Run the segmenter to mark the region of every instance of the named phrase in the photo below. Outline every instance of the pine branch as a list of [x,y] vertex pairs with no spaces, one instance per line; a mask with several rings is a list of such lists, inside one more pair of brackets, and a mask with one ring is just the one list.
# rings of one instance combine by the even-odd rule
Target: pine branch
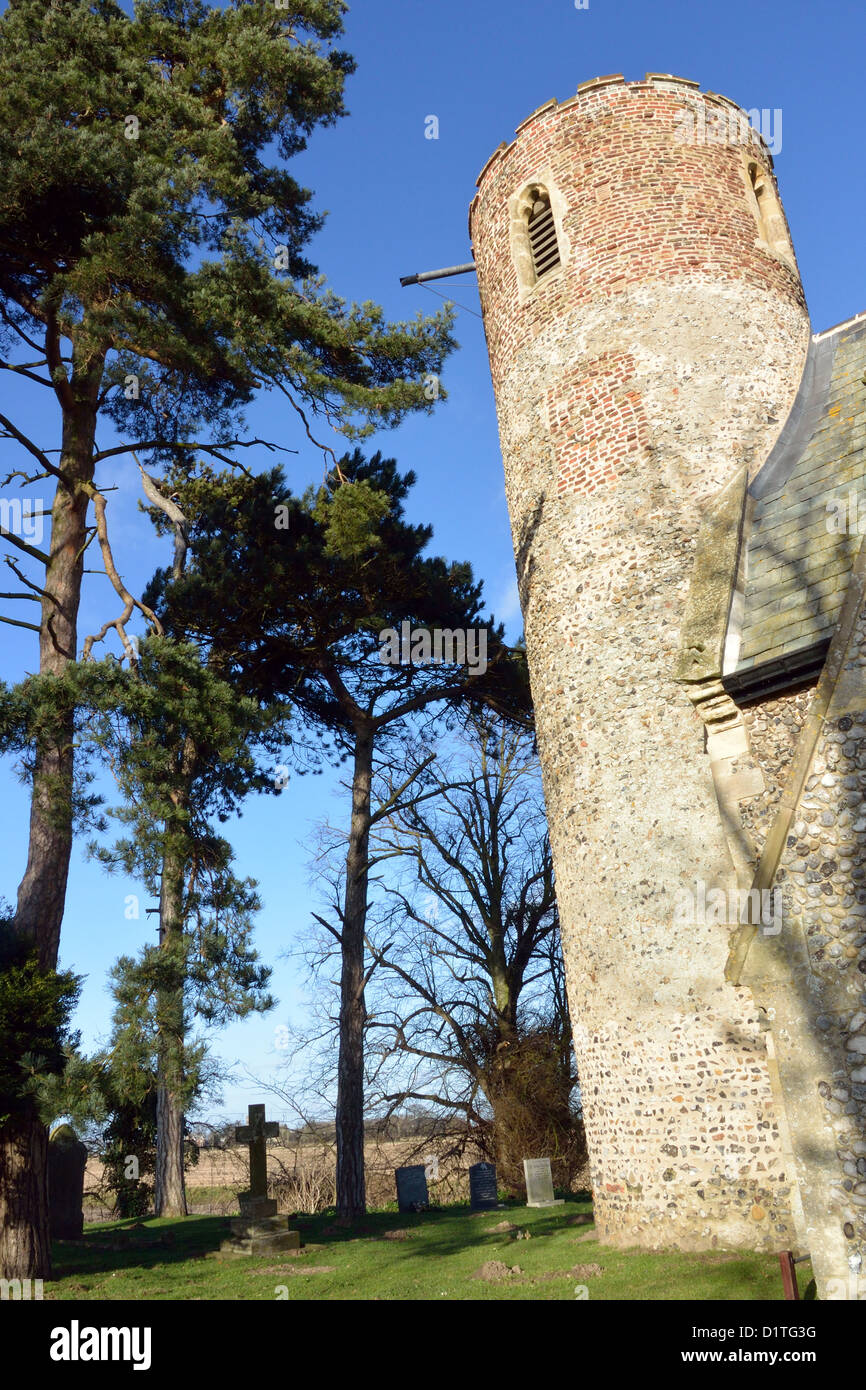
[[106,500],[91,484],[86,489],[93,500],[96,518],[97,532],[106,573],[124,604],[123,610],[119,617],[107,621],[97,634],[91,634],[84,640],[83,659],[88,659],[95,643],[101,642],[111,628],[115,628],[132,667],[136,664],[137,656],[124,627],[135,609],[139,610],[150,623],[157,635],[163,635],[162,625],[152,610],[130,594],[119,575],[114,562],[109,539],[105,514]]
[[[401,797],[406,790],[421,774],[429,765],[436,761],[437,753],[430,753],[405,779],[400,786],[393,790],[387,800],[380,804],[370,815],[370,823],[371,827],[390,813],[396,813]],[[436,794],[437,789],[432,794]]]
[[20,620],[15,620],[0,614],[0,622],[15,626],[29,629],[40,635],[41,629],[39,625]]
[[0,369],[10,371],[24,376],[38,383],[53,389],[54,384],[52,380],[40,376],[24,365],[17,365],[0,359]]
[[[45,598],[49,598],[56,602],[52,595],[46,590],[37,585],[28,579],[18,568],[11,556],[5,556],[5,562],[12,570],[18,579],[29,589],[33,591],[32,595],[21,595],[21,597],[33,597],[35,602]],[[7,597],[13,597],[13,595],[7,595]]]
[[7,325],[14,330],[24,342],[36,352],[42,352],[42,346],[34,340],[15,322],[13,318],[8,312],[4,305],[0,305],[0,316]]
[[[14,478],[19,477],[23,480],[22,486],[31,484],[50,476],[48,473],[44,472],[33,474],[28,474],[24,470],[16,469],[11,472],[3,479],[2,486],[8,486]],[[43,511],[38,515],[50,515],[49,511]]]
[[[180,442],[163,439],[138,440],[128,445],[117,446],[96,452],[91,460],[95,464],[105,459],[127,453],[133,453],[138,450],[172,449],[203,452],[213,455],[231,466],[242,467],[237,462],[225,456],[214,446],[205,444],[199,441],[187,442]],[[252,440],[232,439],[223,443],[219,448],[249,448],[260,446],[272,452],[276,451],[298,455],[298,450],[279,445],[267,440],[256,438]]]
[[45,470],[60,480],[65,481],[63,473],[56,465],[52,464],[45,453],[4,415],[0,413],[0,423],[4,426],[6,433],[4,437],[10,437],[15,439],[29,452],[37,459]]
[[23,552],[34,558],[47,567],[50,562],[50,556],[32,546],[7,530],[0,523],[0,536],[14,545]]
[[329,932],[334,936],[338,943],[342,944],[342,936],[325,918],[314,912],[312,914],[313,918],[321,924]]
[[285,395],[289,402],[300,418],[308,438],[313,445],[332,461],[331,466],[336,470],[340,483],[345,483],[346,479],[341,469],[334,450],[316,440],[311,431],[306,415],[299,404],[281,381],[274,380],[275,385]]

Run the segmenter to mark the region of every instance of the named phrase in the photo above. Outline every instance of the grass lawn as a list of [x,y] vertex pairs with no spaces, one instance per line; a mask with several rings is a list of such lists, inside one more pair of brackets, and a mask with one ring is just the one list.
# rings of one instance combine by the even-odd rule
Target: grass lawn
[[[228,1232],[228,1219],[214,1216],[106,1223],[88,1227],[82,1241],[54,1243],[56,1279],[45,1287],[45,1300],[272,1300],[276,1298],[340,1300],[576,1300],[576,1286],[584,1286],[590,1299],[625,1301],[782,1300],[778,1259],[773,1255],[721,1251],[699,1254],[603,1249],[594,1238],[589,1199],[573,1198],[560,1208],[531,1210],[513,1202],[500,1211],[472,1214],[467,1207],[451,1207],[414,1216],[385,1210],[370,1213],[352,1227],[337,1227],[333,1213],[299,1217],[290,1224],[301,1232],[303,1247],[297,1256],[219,1258],[217,1251]],[[521,1269],[490,1281],[473,1276],[485,1263]],[[801,1291],[812,1276],[808,1264],[798,1271]],[[504,1222],[512,1223],[514,1231],[494,1229]],[[516,1237],[518,1232],[529,1231],[530,1239]]]

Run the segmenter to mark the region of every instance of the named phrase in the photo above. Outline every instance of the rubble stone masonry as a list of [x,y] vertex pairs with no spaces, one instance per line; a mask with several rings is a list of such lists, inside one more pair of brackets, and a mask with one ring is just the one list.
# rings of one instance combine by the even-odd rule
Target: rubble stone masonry
[[[565,959],[589,1142],[598,1230],[610,1242],[699,1249],[719,1245],[779,1249],[794,1243],[789,1206],[792,1182],[767,1062],[766,1019],[747,988],[724,981],[731,925],[713,920],[678,921],[674,905],[684,890],[736,889],[736,876],[715,797],[701,720],[673,675],[698,528],[704,508],[739,469],[755,470],[770,451],[796,395],[810,338],[808,315],[781,206],[760,210],[753,190],[755,166],[775,199],[771,157],[756,132],[743,137],[739,108],[683,79],[653,77],[633,84],[614,77],[584,84],[572,100],[540,108],[486,164],[469,216],[495,392],[555,865]],[[537,187],[548,195],[562,263],[535,283],[523,212]],[[699,142],[699,105],[723,114],[734,139]]]

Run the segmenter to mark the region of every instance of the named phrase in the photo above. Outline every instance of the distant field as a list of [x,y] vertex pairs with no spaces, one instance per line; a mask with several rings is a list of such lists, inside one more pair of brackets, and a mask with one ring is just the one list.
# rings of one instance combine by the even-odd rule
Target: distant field
[[[304,1143],[293,1145],[268,1144],[267,1152],[268,1175],[271,1194],[277,1198],[280,1211],[318,1212],[335,1204],[335,1155],[330,1145]],[[438,1159],[435,1143],[424,1144],[416,1139],[369,1143],[365,1151],[368,1200],[371,1206],[384,1206],[395,1199],[394,1169],[402,1164],[425,1162],[430,1156],[437,1158],[437,1177],[428,1180],[431,1203],[442,1204],[469,1200],[468,1166],[476,1157],[470,1155],[460,1164]],[[201,1150],[198,1163],[186,1174],[188,1200],[191,1210],[223,1215],[237,1211],[236,1194],[248,1188],[248,1155],[246,1145],[226,1150]],[[112,1212],[99,1197],[103,1166],[96,1157],[88,1160],[85,1183],[87,1220],[106,1219]],[[586,1174],[577,1186],[590,1186]]]

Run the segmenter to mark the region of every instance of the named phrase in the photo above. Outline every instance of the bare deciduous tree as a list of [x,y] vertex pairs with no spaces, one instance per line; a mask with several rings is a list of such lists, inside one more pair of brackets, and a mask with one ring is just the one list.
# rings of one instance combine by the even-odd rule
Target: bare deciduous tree
[[[368,1114],[389,1115],[413,1102],[442,1115],[439,1150],[446,1153],[479,1147],[498,1163],[500,1179],[520,1191],[522,1156],[550,1153],[558,1181],[565,1186],[585,1159],[583,1130],[575,1102],[576,1076],[558,930],[553,874],[537,763],[531,737],[485,714],[468,721],[464,748],[432,763],[424,745],[406,747],[404,764],[383,769],[377,780],[368,869],[373,894],[367,917],[365,983]],[[332,867],[339,840],[325,835],[320,861],[332,903],[316,920],[331,932],[328,917],[341,911],[342,877]],[[334,950],[322,936],[308,955],[313,971],[322,979]],[[334,1020],[320,1018],[319,1041],[325,1040]],[[413,769],[424,767],[423,775],[408,780]]]

